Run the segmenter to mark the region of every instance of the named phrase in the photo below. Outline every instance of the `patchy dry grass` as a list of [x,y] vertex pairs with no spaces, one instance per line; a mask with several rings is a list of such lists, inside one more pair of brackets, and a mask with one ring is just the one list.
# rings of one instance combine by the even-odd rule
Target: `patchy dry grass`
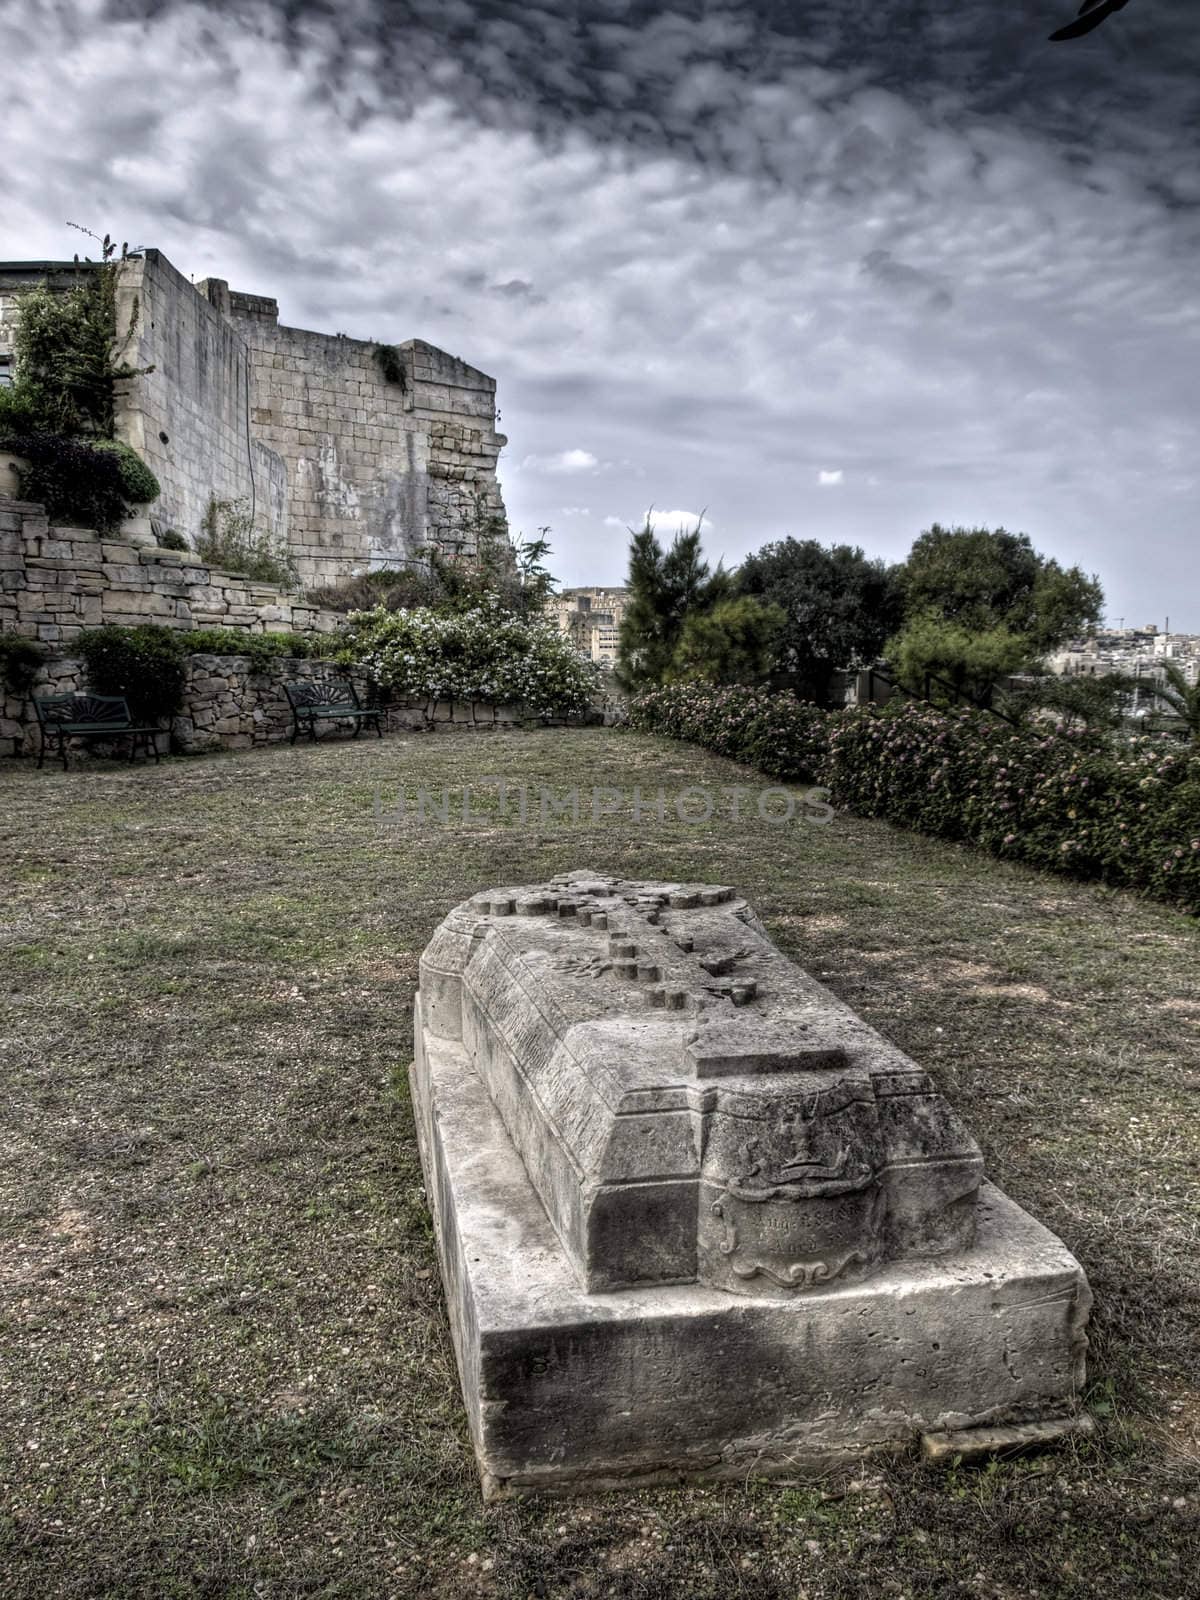
[[[1169,909],[1041,877],[877,824],[839,818],[829,827],[632,822],[627,816],[529,826],[379,823],[371,812],[374,787],[460,785],[484,771],[534,783],[657,787],[754,781],[730,763],[646,738],[590,733],[413,737],[66,774],[9,768],[0,778],[6,870],[0,1155],[0,1590],[8,1600],[449,1596],[826,1600],[855,1596],[1194,1596],[1200,1562],[1200,1263],[1200,929]],[[751,897],[782,946],[940,1077],[983,1143],[993,1177],[1055,1228],[1085,1261],[1097,1295],[1092,1401],[1107,1425],[1096,1447],[936,1477],[909,1461],[873,1465],[848,1482],[635,1494],[480,1508],[402,1084],[419,950],[448,906],[483,885],[539,878],[579,864],[620,873],[729,880]]]

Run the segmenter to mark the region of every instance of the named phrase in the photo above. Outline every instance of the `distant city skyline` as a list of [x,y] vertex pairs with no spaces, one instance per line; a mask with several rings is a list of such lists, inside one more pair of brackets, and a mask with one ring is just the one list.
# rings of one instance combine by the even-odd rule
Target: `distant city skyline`
[[0,0],[13,73],[4,104],[6,255],[60,259],[82,244],[70,221],[165,251],[183,271],[278,295],[285,322],[391,341],[420,336],[496,376],[507,448],[499,471],[514,529],[548,526],[562,583],[611,585],[624,580],[627,531],[654,504],[666,530],[706,510],[705,553],[728,562],[786,535],[852,544],[894,562],[932,522],[1025,531],[1039,550],[1101,577],[1108,618],[1200,631],[1200,138],[1200,19],[1191,0],[1125,6],[1084,38],[1053,44],[1047,35],[1067,20],[1061,0],[677,0],[406,0],[246,0],[234,8],[188,0]]

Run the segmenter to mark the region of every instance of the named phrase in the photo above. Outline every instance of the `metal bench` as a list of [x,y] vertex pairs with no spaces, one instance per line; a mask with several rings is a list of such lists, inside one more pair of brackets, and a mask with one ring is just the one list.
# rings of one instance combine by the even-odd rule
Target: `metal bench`
[[129,762],[134,762],[139,745],[159,763],[159,754],[155,736],[164,730],[156,726],[135,724],[125,697],[88,694],[68,694],[32,698],[41,740],[37,764],[41,769],[49,743],[55,741],[65,771],[68,767],[67,740],[72,737],[93,738],[130,737]]
[[311,742],[316,740],[316,721],[354,722],[353,737],[357,738],[364,724],[373,724],[378,738],[382,738],[382,710],[363,707],[353,684],[347,677],[333,677],[286,682],[284,686],[292,711],[293,723],[291,742],[294,746],[300,731],[307,730]]

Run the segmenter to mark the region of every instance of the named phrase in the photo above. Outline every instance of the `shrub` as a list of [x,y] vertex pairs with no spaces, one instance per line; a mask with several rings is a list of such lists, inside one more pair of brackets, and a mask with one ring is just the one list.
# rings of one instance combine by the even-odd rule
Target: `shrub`
[[284,658],[334,658],[338,647],[330,635],[304,635],[290,632],[253,634],[229,628],[213,627],[196,629],[181,635],[183,654],[234,655],[248,657],[254,672],[264,672],[273,660]]
[[1,447],[27,459],[29,466],[20,470],[21,497],[44,504],[51,521],[87,527],[106,534],[118,528],[129,512],[122,461],[115,452],[99,449],[95,445],[53,434],[9,434],[0,439]]
[[744,686],[715,687],[698,684],[680,684],[646,692],[628,703],[626,725],[699,744],[717,753],[758,767],[769,775],[792,779],[812,779],[821,776],[827,758],[829,718],[814,705],[798,700],[791,692],[775,693]]
[[533,716],[577,716],[586,714],[599,690],[599,667],[579,653],[550,622],[516,617],[494,604],[443,616],[425,608],[394,612],[381,608],[349,618],[343,660],[358,665],[393,696],[522,706]]
[[256,527],[244,500],[220,501],[213,499],[209,504],[195,549],[204,561],[224,571],[248,577],[255,581],[275,583],[287,587],[296,587],[298,578],[289,553],[270,533]]
[[157,543],[160,548],[177,551],[186,551],[189,547],[183,535],[174,529],[165,529],[157,535]]
[[445,591],[435,571],[418,568],[382,568],[356,575],[342,582],[308,588],[305,593],[311,602],[326,609],[344,613],[373,610],[381,606],[389,611],[404,610],[420,607],[439,607],[445,598]]
[[135,505],[149,503],[160,495],[160,485],[154,473],[130,446],[120,440],[95,440],[92,448],[113,454],[118,462],[124,495],[127,501]]
[[942,712],[925,705],[909,704],[898,710],[860,709],[834,717],[826,777],[834,805],[966,843],[1028,865],[1120,886],[1139,888],[1200,911],[1200,760],[1166,738],[1139,738],[1124,744],[1095,733],[1041,727],[1016,729],[974,710]]
[[975,710],[940,711],[924,703],[824,712],[786,695],[745,688],[677,685],[638,696],[627,707],[626,725],[690,741],[784,779],[814,778],[828,785],[833,806],[963,843],[1030,866],[1147,892],[1200,913],[1200,754],[1165,736],[1119,741],[1104,733],[1037,726],[1016,728]]
[[133,627],[111,625],[83,631],[74,644],[86,663],[90,688],[98,694],[124,695],[136,720],[153,721],[171,717],[180,710],[186,675],[183,641],[191,637],[162,626],[150,624]]
[[0,678],[4,685],[18,694],[25,694],[31,688],[38,669],[44,658],[44,650],[36,641],[21,635],[0,632]]

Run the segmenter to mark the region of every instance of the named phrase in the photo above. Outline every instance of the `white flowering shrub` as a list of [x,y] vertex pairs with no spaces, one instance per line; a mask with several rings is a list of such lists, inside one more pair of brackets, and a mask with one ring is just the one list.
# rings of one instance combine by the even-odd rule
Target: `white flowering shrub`
[[520,707],[530,716],[583,716],[599,696],[600,672],[596,664],[578,652],[551,621],[518,617],[497,604],[486,604],[449,615],[426,608],[390,611],[382,607],[349,616],[345,638],[347,656],[394,698],[473,702]]

